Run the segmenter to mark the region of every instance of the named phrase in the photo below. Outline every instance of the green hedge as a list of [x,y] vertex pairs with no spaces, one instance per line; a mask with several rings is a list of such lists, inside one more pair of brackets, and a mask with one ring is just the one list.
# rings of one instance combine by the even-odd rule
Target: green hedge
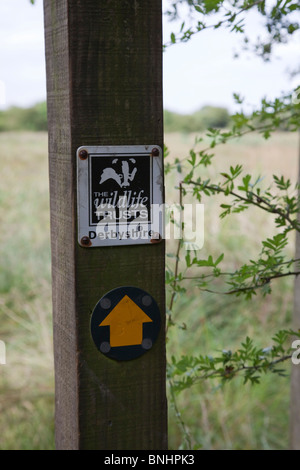
[[[210,127],[221,128],[228,126],[230,120],[230,116],[227,109],[221,107],[205,106],[200,110],[190,115],[186,115],[174,113],[167,110],[164,111],[164,124],[166,132],[184,132],[186,133],[202,131]],[[0,111],[0,132],[7,131],[29,130],[32,131],[47,131],[47,107],[46,102],[41,102],[29,108],[12,107],[4,111]]]
[[46,102],[41,102],[29,108],[12,107],[4,111],[0,111],[0,131],[16,131],[20,130],[39,131],[47,131],[47,107]]
[[209,106],[206,106],[191,115],[185,115],[171,112],[167,110],[164,111],[164,122],[165,132],[186,132],[186,133],[202,131],[211,127],[216,128],[223,128],[229,125],[230,120],[230,116],[226,108]]

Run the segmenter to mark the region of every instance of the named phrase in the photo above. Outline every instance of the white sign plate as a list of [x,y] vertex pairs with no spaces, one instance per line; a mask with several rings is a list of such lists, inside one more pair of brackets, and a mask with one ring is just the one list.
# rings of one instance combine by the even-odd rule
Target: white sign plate
[[154,243],[160,241],[164,236],[163,191],[163,160],[162,149],[156,145],[147,145],[145,146],[83,146],[77,149],[77,198],[78,220],[78,243],[84,247],[92,247]]

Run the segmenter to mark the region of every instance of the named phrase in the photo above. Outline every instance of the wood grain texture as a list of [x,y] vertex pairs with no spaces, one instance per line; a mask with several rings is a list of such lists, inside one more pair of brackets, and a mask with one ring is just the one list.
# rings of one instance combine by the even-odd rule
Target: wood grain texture
[[[290,444],[291,450],[300,450],[300,365],[296,365],[292,364],[291,384],[290,407]],[[293,330],[296,331],[300,329],[300,277],[296,275],[294,285],[294,298],[293,321]],[[300,259],[300,235],[297,231],[296,236],[295,259]],[[299,145],[298,176],[298,182],[300,182],[300,147]],[[300,216],[298,212],[298,220],[300,223]],[[300,140],[300,132],[299,134],[299,142]],[[299,198],[300,196],[300,190],[299,192]]]
[[[296,365],[292,364],[291,385],[290,417],[290,444],[291,450],[300,450],[300,365]],[[295,280],[294,287],[294,307],[293,324],[293,328],[296,332],[300,327],[300,278],[297,276]],[[300,237],[297,233],[296,250],[296,257],[299,258],[300,254]]]
[[[162,98],[162,23],[161,0],[58,0],[44,0],[49,132],[49,170],[50,180],[53,299],[56,393],[56,447],[60,449],[155,450],[167,448],[167,414],[165,380],[165,291],[164,287],[165,263],[165,242],[154,245],[121,246],[89,249],[80,247],[77,242],[76,195],[76,149],[82,145],[136,145],[155,144],[163,146]],[[162,327],[157,341],[151,350],[139,358],[131,361],[118,362],[107,358],[97,351],[90,334],[90,318],[94,307],[100,298],[111,289],[125,285],[132,285],[146,290],[157,300],[162,316]]]

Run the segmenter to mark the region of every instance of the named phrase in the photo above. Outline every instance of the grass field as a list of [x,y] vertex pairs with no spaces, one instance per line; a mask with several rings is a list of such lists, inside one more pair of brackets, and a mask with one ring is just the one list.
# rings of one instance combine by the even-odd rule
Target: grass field
[[[0,133],[1,184],[0,197],[1,240],[0,249],[0,339],[6,343],[6,365],[0,365],[0,449],[54,449],[54,397],[51,308],[51,284],[47,142],[47,133]],[[260,386],[242,386],[239,379],[231,382],[222,390],[216,383],[204,382],[178,396],[178,406],[193,445],[200,445],[205,449],[284,449],[288,447],[289,379],[265,376]],[[273,295],[265,300],[259,296],[251,302],[205,293],[199,294],[193,286],[189,286],[187,295],[177,298],[174,309],[174,321],[188,325],[186,330],[174,327],[169,331],[168,354],[212,354],[221,349],[232,349],[249,334],[261,347],[280,328],[290,326],[292,307],[292,280],[283,279],[274,284]],[[203,249],[203,258],[210,254],[226,253],[225,264],[237,266],[260,248],[261,239],[272,230],[272,223],[266,220],[265,215],[249,212],[220,221],[218,206],[212,201],[205,201],[205,241]],[[268,142],[255,135],[217,149],[216,162],[207,172],[212,178],[215,172],[226,170],[230,164],[242,163],[255,174],[284,174],[294,179],[297,171],[297,135],[277,134]],[[194,136],[171,134],[164,139],[171,152],[169,158],[184,157],[193,144]],[[169,445],[172,450],[184,446],[183,435],[170,403]],[[177,192],[173,189],[181,175],[169,174],[166,183],[167,203],[177,202]],[[176,247],[170,240],[167,252],[172,253]]]
[[47,135],[43,133],[0,134],[1,183],[0,198],[1,240],[0,257],[0,313],[1,317],[0,338],[6,343],[6,365],[0,366],[0,449],[53,449],[53,434],[54,430],[53,417],[53,378],[50,257],[48,175],[47,152]]

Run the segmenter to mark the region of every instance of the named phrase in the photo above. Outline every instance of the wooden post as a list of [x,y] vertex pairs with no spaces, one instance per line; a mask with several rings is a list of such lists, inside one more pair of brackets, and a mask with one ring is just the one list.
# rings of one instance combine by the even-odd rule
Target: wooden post
[[[76,151],[81,146],[157,145],[163,148],[162,91],[162,21],[161,0],[44,0],[49,134],[49,157],[54,334],[56,413],[56,449],[158,450],[167,448],[167,414],[165,380],[165,296],[164,292],[165,250],[164,242],[153,244],[84,248],[77,242],[77,206]],[[133,286],[145,290],[155,299],[160,309],[162,326],[155,345],[139,358],[127,361],[110,360],[96,348],[91,336],[90,327],[91,315],[96,304],[105,293],[120,286]]]
[[[290,407],[290,444],[291,450],[300,450],[300,365],[292,364],[291,385],[291,394],[290,396],[291,400]],[[300,276],[296,276],[294,284],[294,300],[293,323],[293,327],[294,331],[299,330],[300,326]],[[300,259],[300,235],[298,231],[296,234],[296,241],[295,258]],[[298,169],[298,184],[300,181],[300,132],[299,134],[299,146]],[[300,215],[298,212],[298,219],[300,222]],[[299,195],[300,197],[300,190]]]

